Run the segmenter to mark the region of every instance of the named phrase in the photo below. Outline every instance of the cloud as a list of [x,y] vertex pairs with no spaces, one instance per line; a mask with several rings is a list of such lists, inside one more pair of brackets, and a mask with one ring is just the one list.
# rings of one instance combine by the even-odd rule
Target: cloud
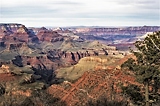
[[156,20],[152,21],[150,21],[143,19],[132,19],[134,18],[130,19],[126,18],[127,19],[117,17],[115,20],[115,16],[113,19],[109,18],[107,19],[91,18],[53,18],[55,19],[51,18],[37,18],[39,19],[35,18],[12,18],[14,19],[6,18],[7,19],[0,21],[3,23],[18,23],[26,25],[28,27],[40,27],[45,26],[43,27],[50,26],[58,27],[61,26],[85,26],[83,25],[88,26],[98,26],[96,25],[101,26],[130,26],[134,25],[132,26],[147,25],[155,25],[152,23],[156,23],[157,22]]
[[9,0],[3,0],[0,4],[0,22],[13,22],[11,21],[25,23],[28,25],[38,25],[40,26],[44,24],[45,25],[51,25],[52,23],[56,25],[82,25],[80,24],[87,25],[120,25],[134,25],[134,23],[141,25],[152,25],[160,25],[160,9],[159,0],[134,0],[130,1],[126,0],[91,0],[93,1],[85,0],[81,0],[77,1],[73,0],[23,0],[13,0],[13,3]]

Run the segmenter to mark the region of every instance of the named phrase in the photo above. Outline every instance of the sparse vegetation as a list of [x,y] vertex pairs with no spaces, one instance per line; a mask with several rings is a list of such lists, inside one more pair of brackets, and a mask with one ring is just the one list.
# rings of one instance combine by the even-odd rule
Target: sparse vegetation
[[0,97],[0,105],[3,106],[66,106],[65,102],[62,101],[58,98],[54,97],[46,92],[47,91],[40,90],[42,91],[39,91],[35,90],[32,95],[28,97],[23,95],[19,95],[21,94],[17,95],[16,93],[16,95],[9,93],[10,94],[5,94],[1,96]]
[[110,101],[105,97],[101,96],[103,97],[101,97],[97,100],[96,101],[92,101],[92,100],[87,103],[86,106],[127,106],[128,105],[127,101],[116,101],[114,100]]

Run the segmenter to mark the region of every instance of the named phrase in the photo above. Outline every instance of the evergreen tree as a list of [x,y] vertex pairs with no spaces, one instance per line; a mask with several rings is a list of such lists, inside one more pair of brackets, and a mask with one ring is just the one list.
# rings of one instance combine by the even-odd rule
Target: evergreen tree
[[[144,40],[134,42],[137,49],[136,51],[131,50],[132,53],[136,56],[136,60],[132,59],[131,58],[122,65],[122,67],[127,67],[135,73],[137,81],[143,84],[145,89],[145,102],[146,106],[149,106],[152,97],[153,98],[152,102],[157,102],[156,100],[157,94],[158,96],[158,91],[160,84],[160,31],[152,34],[148,35],[147,36]],[[152,92],[149,92],[149,86],[152,86],[153,88]]]

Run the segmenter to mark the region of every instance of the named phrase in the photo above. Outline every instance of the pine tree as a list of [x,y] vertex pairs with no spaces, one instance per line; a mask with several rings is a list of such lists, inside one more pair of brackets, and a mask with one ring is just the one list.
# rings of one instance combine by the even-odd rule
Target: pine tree
[[[151,99],[151,97],[155,99],[152,101],[157,102],[155,101],[157,94],[157,92],[159,88],[160,82],[160,31],[152,34],[148,35],[147,36],[144,40],[140,41],[136,41],[135,44],[135,45],[137,49],[136,51],[131,50],[132,53],[136,56],[136,60],[132,59],[131,58],[122,65],[122,67],[127,67],[135,73],[137,81],[143,84],[145,89],[145,102],[146,106],[149,106],[151,101]],[[149,86],[152,86],[154,90],[151,91],[153,92],[149,92]]]

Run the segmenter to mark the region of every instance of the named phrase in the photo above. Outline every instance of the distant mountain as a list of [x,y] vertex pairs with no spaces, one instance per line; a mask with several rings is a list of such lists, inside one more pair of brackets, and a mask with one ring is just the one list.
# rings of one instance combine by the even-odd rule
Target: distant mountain
[[87,27],[83,28],[76,28],[75,27],[74,32],[79,33],[89,34],[93,34],[97,36],[108,35],[142,35],[148,32],[152,32],[160,30],[160,26],[141,26],[137,27],[115,27],[111,28],[113,27],[107,28],[104,27],[98,28]]
[[82,28],[84,27],[75,28],[71,29],[74,33],[78,35],[87,40],[95,40],[96,37],[98,37],[97,40],[102,41],[109,44],[127,43],[131,43],[135,42],[138,38],[139,37],[140,37],[145,34],[149,32],[153,32],[158,31],[160,30],[160,26],[138,26],[136,27],[86,27]]

